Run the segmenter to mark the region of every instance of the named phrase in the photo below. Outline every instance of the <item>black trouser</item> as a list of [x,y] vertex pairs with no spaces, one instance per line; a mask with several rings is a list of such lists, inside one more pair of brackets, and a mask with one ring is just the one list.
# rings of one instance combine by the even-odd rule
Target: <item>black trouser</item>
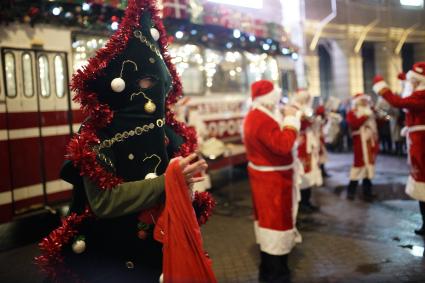
[[[370,179],[366,178],[364,179],[363,180],[362,186],[363,188],[363,192],[365,196],[371,196],[372,194],[372,183]],[[348,195],[350,196],[354,196],[356,193],[358,182],[357,180],[351,180],[348,186]]]
[[422,228],[425,228],[425,202],[421,201],[419,201],[419,205],[420,211],[422,218]]
[[300,204],[301,203],[303,205],[310,205],[310,201],[312,192],[311,193],[311,188],[306,188],[308,189],[304,189],[300,190],[301,196]]
[[271,282],[275,283],[279,282],[281,283],[285,282],[289,282],[289,278],[290,274],[288,266],[288,255],[278,255],[280,256],[272,255],[261,251],[261,260],[259,273],[259,277],[260,281],[265,282]]

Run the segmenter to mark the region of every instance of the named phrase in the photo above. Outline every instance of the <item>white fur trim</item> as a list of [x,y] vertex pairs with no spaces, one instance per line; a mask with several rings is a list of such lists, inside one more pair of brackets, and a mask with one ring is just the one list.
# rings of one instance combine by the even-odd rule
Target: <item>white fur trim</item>
[[293,164],[278,166],[266,166],[256,165],[251,162],[248,162],[248,166],[253,169],[262,172],[272,172],[281,171],[285,171],[289,170],[294,169],[295,165],[295,162],[291,163]]
[[260,250],[269,254],[274,255],[282,255],[289,254],[294,246],[298,243],[301,243],[302,239],[300,234],[296,228],[289,230],[284,231],[265,228],[259,226],[258,221],[254,221],[254,229],[256,238],[256,242],[260,245]]
[[388,86],[386,82],[384,81],[380,81],[376,83],[373,86],[373,91],[378,94],[380,94],[378,93],[384,89],[384,88],[388,88]]
[[410,81],[411,80],[413,79],[418,81],[421,82],[425,82],[425,76],[422,75],[412,70],[410,70],[406,75],[406,79]]
[[301,190],[310,188],[315,187],[319,187],[323,185],[323,180],[320,169],[317,166],[316,168],[312,168],[311,172],[305,173],[301,176],[301,183],[300,188]]
[[353,166],[350,171],[350,180],[355,181],[361,180],[366,178],[371,179],[374,177],[375,173],[375,166],[373,165],[368,165],[360,167],[355,167]]
[[290,127],[294,128],[298,131],[299,131],[301,126],[301,122],[300,119],[294,116],[286,116],[283,120],[282,127]]
[[406,194],[413,198],[414,199],[421,201],[425,201],[425,182],[421,182],[417,181],[411,176],[409,176],[407,181],[405,190]]

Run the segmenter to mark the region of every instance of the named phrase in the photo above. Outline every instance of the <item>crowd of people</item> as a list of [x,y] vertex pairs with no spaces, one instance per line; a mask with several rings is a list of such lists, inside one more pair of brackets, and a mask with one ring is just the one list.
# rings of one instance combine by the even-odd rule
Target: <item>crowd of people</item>
[[[291,96],[288,103],[282,105],[278,91],[270,81],[263,80],[253,83],[251,93],[252,105],[243,124],[243,136],[249,162],[248,170],[254,205],[254,229],[257,241],[260,247],[261,261],[259,269],[259,278],[261,282],[289,282],[290,274],[288,263],[288,256],[295,245],[301,241],[301,236],[296,227],[298,209],[305,212],[312,213],[319,211],[319,207],[311,202],[311,195],[315,188],[323,185],[323,178],[328,175],[325,169],[326,155],[326,143],[332,143],[341,138],[344,133],[349,133],[353,155],[353,162],[349,175],[349,182],[347,188],[347,199],[352,200],[356,197],[357,186],[362,183],[363,199],[368,202],[373,201],[375,197],[372,181],[375,175],[375,166],[380,147],[382,120],[390,121],[388,108],[397,108],[406,118],[406,124],[398,125],[399,135],[407,138],[407,145],[411,170],[406,186],[406,193],[414,199],[418,200],[423,222],[421,228],[414,232],[419,235],[425,235],[425,154],[424,146],[425,117],[425,62],[419,62],[406,75],[400,73],[399,78],[403,83],[403,91],[395,95],[379,75],[374,80],[374,90],[379,97],[375,104],[370,95],[359,93],[351,97],[350,104],[341,116],[338,100],[334,98],[329,100],[326,106],[320,105],[314,109],[311,95],[305,90],[301,90]],[[340,126],[345,123],[347,129],[342,131]],[[388,149],[384,140],[382,151]]]
[[[378,128],[379,146],[381,154],[385,154],[403,156],[407,155],[406,137],[400,133],[406,122],[406,113],[401,109],[394,107],[383,99],[378,99],[374,107]],[[330,97],[326,106],[328,118],[337,119],[332,125],[336,128],[326,129],[327,134],[326,143],[328,149],[337,152],[348,152],[353,150],[353,141],[351,133],[351,129],[347,120],[347,114],[351,108],[351,99],[346,99],[342,101],[334,97]],[[401,73],[398,77],[399,78],[401,87],[405,84],[405,74]]]

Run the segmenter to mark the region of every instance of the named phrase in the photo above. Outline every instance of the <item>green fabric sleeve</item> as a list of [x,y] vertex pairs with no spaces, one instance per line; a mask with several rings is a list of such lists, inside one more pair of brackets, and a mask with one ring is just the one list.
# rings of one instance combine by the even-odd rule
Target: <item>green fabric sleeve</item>
[[95,215],[101,218],[108,218],[117,217],[138,212],[151,207],[163,200],[165,191],[165,181],[164,174],[156,178],[123,183],[111,189],[100,189],[93,184],[87,177],[83,178],[85,190],[90,207]]

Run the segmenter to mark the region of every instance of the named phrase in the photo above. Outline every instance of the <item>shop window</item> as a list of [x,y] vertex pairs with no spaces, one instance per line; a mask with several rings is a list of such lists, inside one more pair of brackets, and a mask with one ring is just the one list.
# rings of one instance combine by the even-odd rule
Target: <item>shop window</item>
[[229,93],[242,94],[246,92],[246,79],[243,68],[243,58],[241,52],[221,52],[209,49],[205,49],[205,55],[206,61],[205,65],[206,79],[206,85],[209,92],[217,94],[227,94]]
[[16,74],[16,66],[15,57],[12,53],[8,52],[9,53],[6,53],[4,58],[5,62],[5,66],[6,94],[9,97],[16,97],[17,93]]
[[247,60],[247,67],[248,85],[250,85],[254,82],[263,79],[269,80],[273,82],[277,85],[279,85],[279,71],[277,61],[273,58],[264,53],[265,54],[253,54],[249,52],[245,52],[244,54]]
[[26,97],[30,97],[33,96],[34,92],[34,84],[32,58],[30,54],[28,53],[23,53],[22,56],[22,65],[23,85],[23,92]]
[[178,73],[180,75],[183,86],[183,90],[186,95],[202,95],[205,91],[204,66],[204,60],[201,54],[200,48],[194,45],[187,44],[181,46],[177,45],[173,45],[169,50],[172,57]]

